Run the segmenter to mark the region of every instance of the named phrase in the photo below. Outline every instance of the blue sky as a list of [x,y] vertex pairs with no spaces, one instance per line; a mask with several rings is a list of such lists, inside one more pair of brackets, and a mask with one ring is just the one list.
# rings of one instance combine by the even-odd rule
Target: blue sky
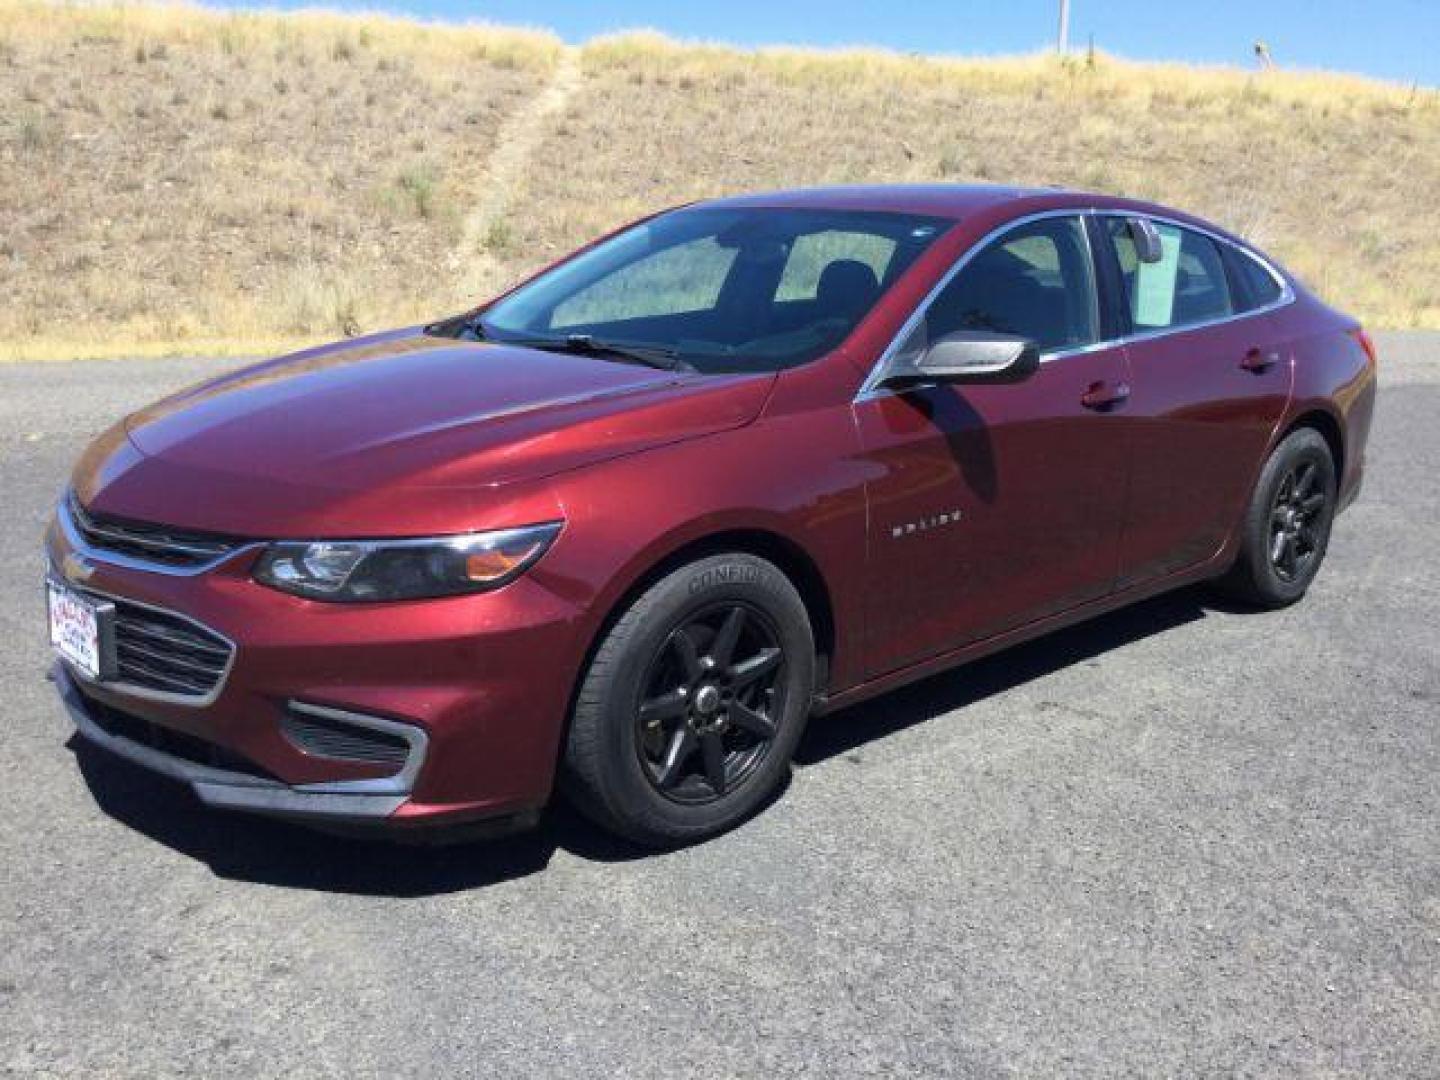
[[[378,8],[452,21],[481,20],[548,27],[573,43],[616,29],[649,26],[677,36],[751,44],[784,43],[819,45],[876,44],[904,51],[968,54],[1029,52],[1053,44],[1059,0],[869,0],[730,0],[706,3],[693,0],[469,0],[373,0],[356,4],[346,0],[251,0],[239,3],[217,0],[222,6]],[[1071,42],[1082,48],[1092,35],[1098,48],[1132,58],[1251,64],[1253,42],[1264,39],[1280,65],[1356,71],[1407,83],[1440,86],[1440,0],[1071,0]]]

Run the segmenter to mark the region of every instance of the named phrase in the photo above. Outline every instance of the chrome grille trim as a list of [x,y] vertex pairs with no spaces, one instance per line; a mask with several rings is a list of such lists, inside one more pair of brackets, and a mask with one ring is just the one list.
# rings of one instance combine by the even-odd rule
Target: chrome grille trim
[[127,521],[95,515],[86,509],[72,489],[67,492],[57,508],[57,519],[68,541],[77,551],[97,561],[145,571],[187,576],[205,572],[235,554],[261,546],[261,541],[202,533],[160,525]]

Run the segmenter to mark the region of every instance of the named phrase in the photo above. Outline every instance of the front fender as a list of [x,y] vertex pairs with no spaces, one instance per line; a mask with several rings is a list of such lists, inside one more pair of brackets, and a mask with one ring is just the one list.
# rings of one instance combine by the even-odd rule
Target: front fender
[[557,479],[558,497],[565,507],[566,531],[541,564],[549,575],[563,574],[587,592],[583,628],[586,653],[613,613],[648,575],[687,549],[730,533],[769,538],[802,556],[823,586],[837,630],[831,672],[836,682],[858,677],[863,667],[856,652],[862,627],[866,524],[862,464],[854,451],[854,430],[844,409],[824,409],[762,418],[746,428],[611,461]]

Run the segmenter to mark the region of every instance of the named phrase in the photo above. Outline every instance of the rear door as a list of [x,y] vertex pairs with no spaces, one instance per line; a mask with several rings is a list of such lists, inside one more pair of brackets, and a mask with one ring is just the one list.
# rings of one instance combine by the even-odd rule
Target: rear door
[[1098,219],[1102,250],[1116,261],[1123,309],[1133,332],[1127,347],[1132,393],[1126,408],[1129,433],[1130,488],[1120,549],[1120,588],[1160,578],[1214,556],[1239,519],[1260,462],[1286,406],[1291,386],[1292,356],[1271,314],[1289,292],[1269,269],[1216,236],[1177,224],[1151,220],[1160,240],[1160,259],[1140,263],[1127,217],[1103,214]]
[[874,675],[996,634],[1105,595],[1115,577],[1126,479],[1123,409],[1128,380],[1123,345],[1105,346],[1092,259],[1082,216],[1066,213],[1019,224],[967,258],[899,342],[902,352],[959,329],[983,329],[1025,337],[1039,344],[1043,363],[1026,382],[1008,385],[940,384],[863,393],[853,407],[868,469],[868,653]]

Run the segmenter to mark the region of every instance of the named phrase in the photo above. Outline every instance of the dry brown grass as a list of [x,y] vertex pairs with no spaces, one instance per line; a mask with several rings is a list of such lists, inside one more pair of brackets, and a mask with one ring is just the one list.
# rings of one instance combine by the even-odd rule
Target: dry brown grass
[[440,32],[393,20],[316,15],[292,17],[217,14],[189,8],[63,8],[5,0],[0,5],[0,222],[0,349],[13,355],[215,350],[249,352],[424,316],[461,303],[444,291],[443,267],[474,187],[480,181],[503,119],[543,88],[560,51],[554,39],[537,33],[487,29]]
[[[556,114],[536,114],[544,129],[503,209],[471,236],[502,123],[524,115],[555,73],[564,47],[544,32],[439,27],[371,16],[222,14],[186,7],[60,7],[33,0],[0,0],[0,352],[11,356],[193,351],[255,352],[439,314],[472,300],[461,288],[491,287],[628,216],[684,199],[750,188],[828,182],[941,179],[1060,184],[1147,196],[1194,210],[1253,237],[1327,295],[1377,326],[1440,326],[1440,248],[1428,212],[1440,203],[1440,94],[1328,74],[1246,72],[1044,56],[980,61],[680,45],[649,34],[600,40],[580,51],[583,79]],[[456,253],[465,235],[482,251]]]

